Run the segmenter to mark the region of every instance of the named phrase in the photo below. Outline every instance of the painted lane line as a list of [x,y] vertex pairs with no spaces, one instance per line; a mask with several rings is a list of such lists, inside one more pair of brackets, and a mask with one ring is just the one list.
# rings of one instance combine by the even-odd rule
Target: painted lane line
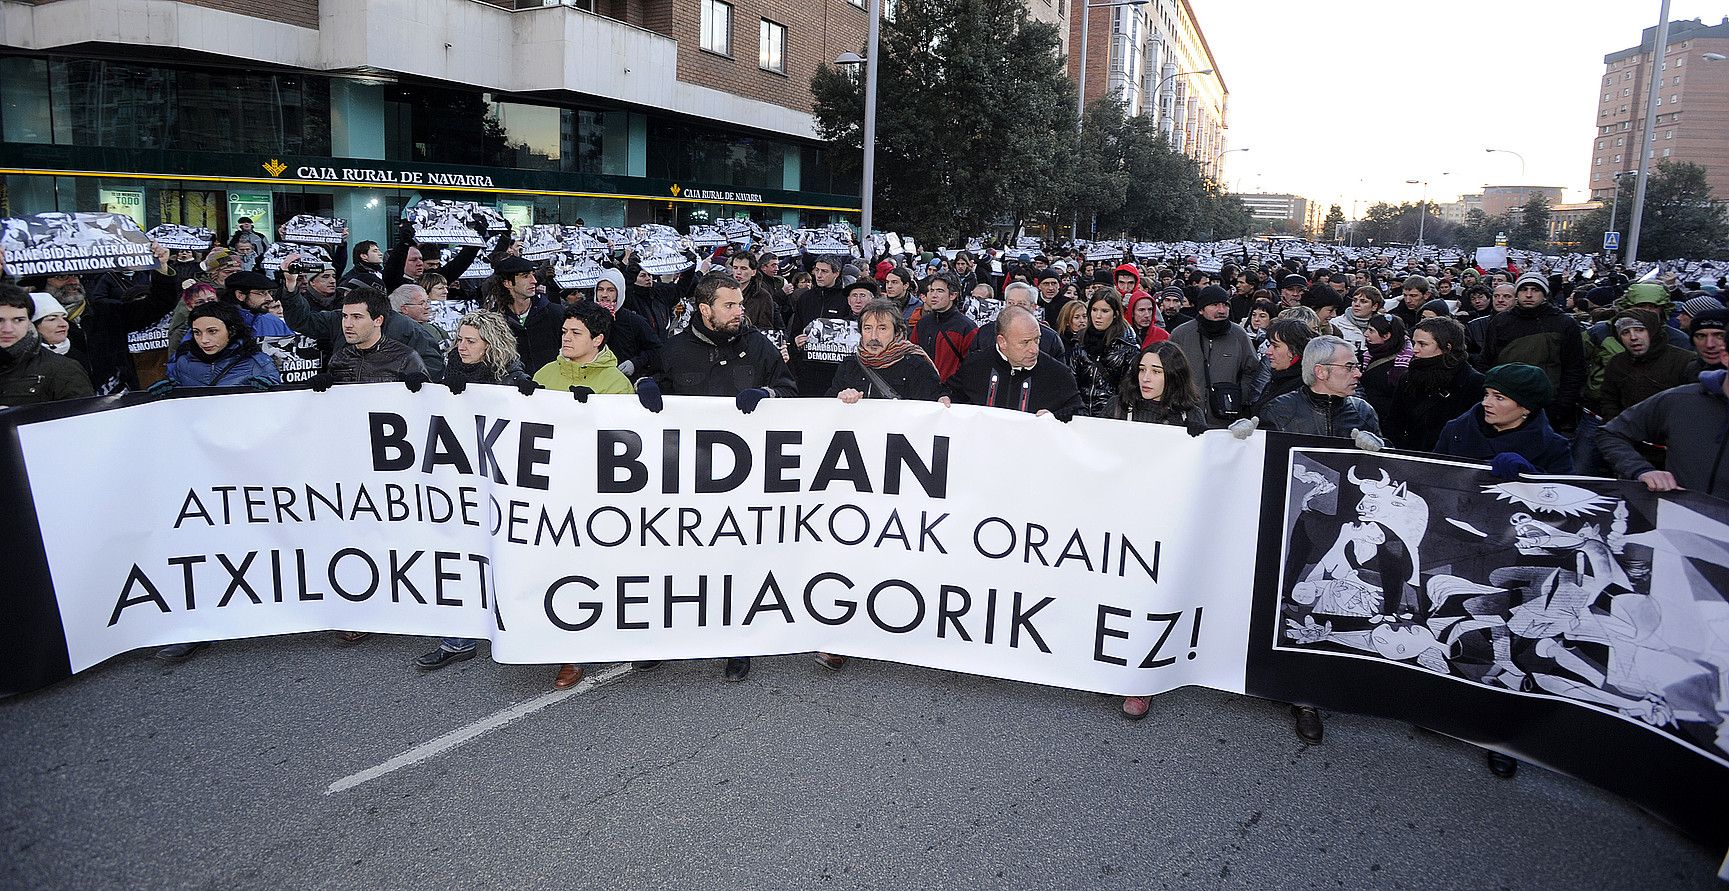
[[576,685],[564,690],[556,690],[525,701],[415,747],[376,766],[335,781],[324,791],[327,795],[345,791],[377,778],[436,756],[453,749],[483,734],[571,697],[585,693],[619,680],[632,671],[630,663],[624,663],[587,677]]

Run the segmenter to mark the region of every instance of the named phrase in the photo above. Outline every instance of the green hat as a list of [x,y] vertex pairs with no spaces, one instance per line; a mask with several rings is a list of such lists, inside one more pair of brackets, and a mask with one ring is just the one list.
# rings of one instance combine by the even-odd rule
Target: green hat
[[1669,291],[1658,282],[1639,282],[1631,285],[1617,303],[1617,308],[1625,308],[1633,306],[1654,306],[1666,314],[1673,302]]
[[1532,411],[1538,411],[1548,406],[1554,399],[1554,387],[1547,374],[1538,367],[1523,363],[1508,363],[1495,366],[1485,375],[1484,387],[1497,390],[1520,405]]

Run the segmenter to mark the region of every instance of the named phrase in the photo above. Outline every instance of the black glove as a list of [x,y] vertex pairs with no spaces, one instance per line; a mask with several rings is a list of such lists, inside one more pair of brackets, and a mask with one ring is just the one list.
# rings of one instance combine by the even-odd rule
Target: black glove
[[403,377],[403,383],[410,392],[417,393],[421,390],[422,386],[430,380],[424,372],[411,372]]
[[247,386],[259,391],[265,391],[275,388],[276,382],[258,375],[254,375],[246,378],[240,383],[244,386]]
[[572,394],[575,400],[580,403],[586,403],[589,397],[595,394],[591,388],[584,386],[573,386],[568,389]]
[[397,232],[399,241],[404,244],[413,244],[415,239],[415,227],[411,220],[405,216],[400,220]]
[[539,385],[531,379],[525,377],[516,383],[516,389],[524,395],[532,395],[535,390],[539,388]]
[[311,390],[315,392],[324,392],[330,389],[335,382],[332,374],[328,372],[321,372],[311,377],[308,381]]
[[146,390],[146,394],[155,397],[160,397],[165,396],[170,393],[177,387],[173,380],[165,378],[150,385]]
[[659,413],[664,407],[664,403],[661,390],[653,378],[645,378],[637,382],[636,390],[641,406],[653,413]]
[[746,414],[752,413],[758,406],[762,400],[773,395],[772,391],[766,388],[751,388],[738,393],[735,400],[737,406],[740,411]]
[[488,222],[485,218],[477,216],[471,220],[469,228],[477,232],[483,243],[489,236],[489,226]]
[[460,377],[454,377],[446,379],[445,384],[451,394],[461,395],[466,389],[467,384],[466,380]]
[[1188,434],[1192,437],[1199,437],[1205,434],[1209,428],[1204,418],[1196,417],[1190,420],[1186,425]]

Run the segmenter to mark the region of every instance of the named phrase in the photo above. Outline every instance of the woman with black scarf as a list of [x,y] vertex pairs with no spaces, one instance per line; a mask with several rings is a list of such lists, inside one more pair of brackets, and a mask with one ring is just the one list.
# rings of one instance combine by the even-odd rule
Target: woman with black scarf
[[1430,319],[1419,323],[1411,335],[1413,358],[1395,388],[1396,395],[1382,419],[1388,441],[1396,448],[1419,451],[1433,451],[1445,425],[1482,401],[1485,377],[1468,363],[1465,329],[1454,319]]

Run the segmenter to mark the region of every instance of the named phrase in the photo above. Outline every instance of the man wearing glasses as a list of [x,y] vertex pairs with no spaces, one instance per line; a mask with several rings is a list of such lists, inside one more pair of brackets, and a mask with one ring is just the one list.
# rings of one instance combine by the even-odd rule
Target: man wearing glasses
[[1375,411],[1366,401],[1355,395],[1363,370],[1349,344],[1336,336],[1327,335],[1312,339],[1303,352],[1301,376],[1306,387],[1277,397],[1266,405],[1259,417],[1259,428],[1285,432],[1354,439],[1358,445],[1372,451],[1379,450],[1380,425]]

